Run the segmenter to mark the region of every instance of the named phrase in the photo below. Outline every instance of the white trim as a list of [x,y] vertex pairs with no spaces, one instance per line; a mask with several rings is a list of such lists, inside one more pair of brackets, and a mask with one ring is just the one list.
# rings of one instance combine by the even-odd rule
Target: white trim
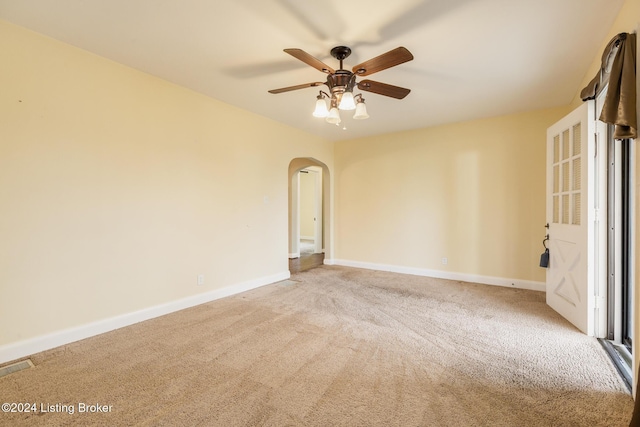
[[33,338],[5,345],[0,346],[0,363],[4,363],[67,344],[164,315],[243,292],[290,278],[290,272],[286,271],[273,275],[255,279],[177,300],[125,314]]
[[417,268],[355,261],[336,259],[331,260],[325,260],[324,264],[331,265],[336,265],[366,269],[391,272],[444,279],[499,286],[521,289],[540,291],[546,291],[546,284],[542,282],[479,275]]
[[301,240],[309,240],[315,242],[315,236],[302,236],[301,234],[300,239]]
[[301,257],[300,256],[300,252],[295,252],[297,253],[289,253],[289,259],[293,259]]

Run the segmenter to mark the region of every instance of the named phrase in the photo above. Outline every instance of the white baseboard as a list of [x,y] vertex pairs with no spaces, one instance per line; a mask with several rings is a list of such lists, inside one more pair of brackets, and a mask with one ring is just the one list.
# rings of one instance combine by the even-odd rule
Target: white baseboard
[[289,259],[293,259],[301,257],[300,256],[300,252],[295,252],[297,253],[289,253]]
[[184,309],[243,292],[290,278],[290,272],[288,271],[244,282],[166,303],[106,319],[22,341],[0,346],[0,363],[8,362],[47,350],[137,323]]
[[336,265],[390,272],[437,278],[476,283],[499,286],[522,289],[532,290],[546,292],[546,284],[542,282],[478,275],[437,270],[424,269],[400,266],[336,259],[324,260],[324,263],[330,265]]

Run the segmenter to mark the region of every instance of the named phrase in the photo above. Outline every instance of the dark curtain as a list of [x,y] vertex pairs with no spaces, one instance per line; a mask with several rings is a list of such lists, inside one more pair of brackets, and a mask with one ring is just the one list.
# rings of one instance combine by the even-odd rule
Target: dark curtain
[[636,34],[620,33],[611,40],[604,50],[600,69],[592,81],[582,90],[581,95],[582,100],[594,99],[608,83],[608,88],[600,117],[601,121],[615,125],[614,139],[637,138],[636,85]]

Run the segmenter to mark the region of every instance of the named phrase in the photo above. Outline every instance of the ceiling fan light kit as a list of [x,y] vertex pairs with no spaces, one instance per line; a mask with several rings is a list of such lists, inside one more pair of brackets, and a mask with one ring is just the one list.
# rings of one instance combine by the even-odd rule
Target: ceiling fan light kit
[[346,91],[342,93],[341,100],[340,99],[339,109],[344,110],[355,110],[356,107],[353,94],[352,91]]
[[369,116],[367,112],[366,106],[364,102],[364,98],[359,94],[359,98],[356,105],[356,110],[354,115],[353,118],[357,120],[360,120],[369,118]]
[[[314,117],[325,118],[328,123],[339,125],[341,121],[339,110],[348,111],[356,110],[353,119],[360,120],[369,118],[362,93],[354,94],[354,88],[401,100],[410,93],[409,89],[369,80],[356,81],[357,76],[366,76],[398,65],[413,59],[413,55],[405,47],[399,47],[353,67],[351,71],[343,69],[343,62],[351,53],[351,48],[344,46],[336,46],[331,51],[331,55],[340,62],[340,68],[335,70],[307,53],[299,49],[285,49],[284,51],[305,63],[328,75],[326,82],[316,82],[270,90],[269,92],[275,94],[311,87],[315,87],[325,84],[329,89],[329,93],[320,90],[313,113]],[[326,98],[331,103],[328,109]]]
[[338,125],[341,121],[341,120],[338,109],[336,107],[332,107],[327,117],[326,116],[326,121],[331,124],[335,124]]
[[313,113],[313,117],[325,118],[328,116],[329,112],[328,108],[327,110],[327,105],[322,91],[320,91],[320,95],[318,95],[315,109]]

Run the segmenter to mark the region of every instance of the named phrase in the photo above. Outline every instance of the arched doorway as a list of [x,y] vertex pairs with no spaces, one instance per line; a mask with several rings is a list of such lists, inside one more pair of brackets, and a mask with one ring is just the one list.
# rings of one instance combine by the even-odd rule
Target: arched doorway
[[311,158],[297,158],[290,161],[288,174],[289,180],[289,240],[289,266],[291,273],[315,267],[324,263],[325,255],[330,249],[330,173],[328,167],[323,163]]

